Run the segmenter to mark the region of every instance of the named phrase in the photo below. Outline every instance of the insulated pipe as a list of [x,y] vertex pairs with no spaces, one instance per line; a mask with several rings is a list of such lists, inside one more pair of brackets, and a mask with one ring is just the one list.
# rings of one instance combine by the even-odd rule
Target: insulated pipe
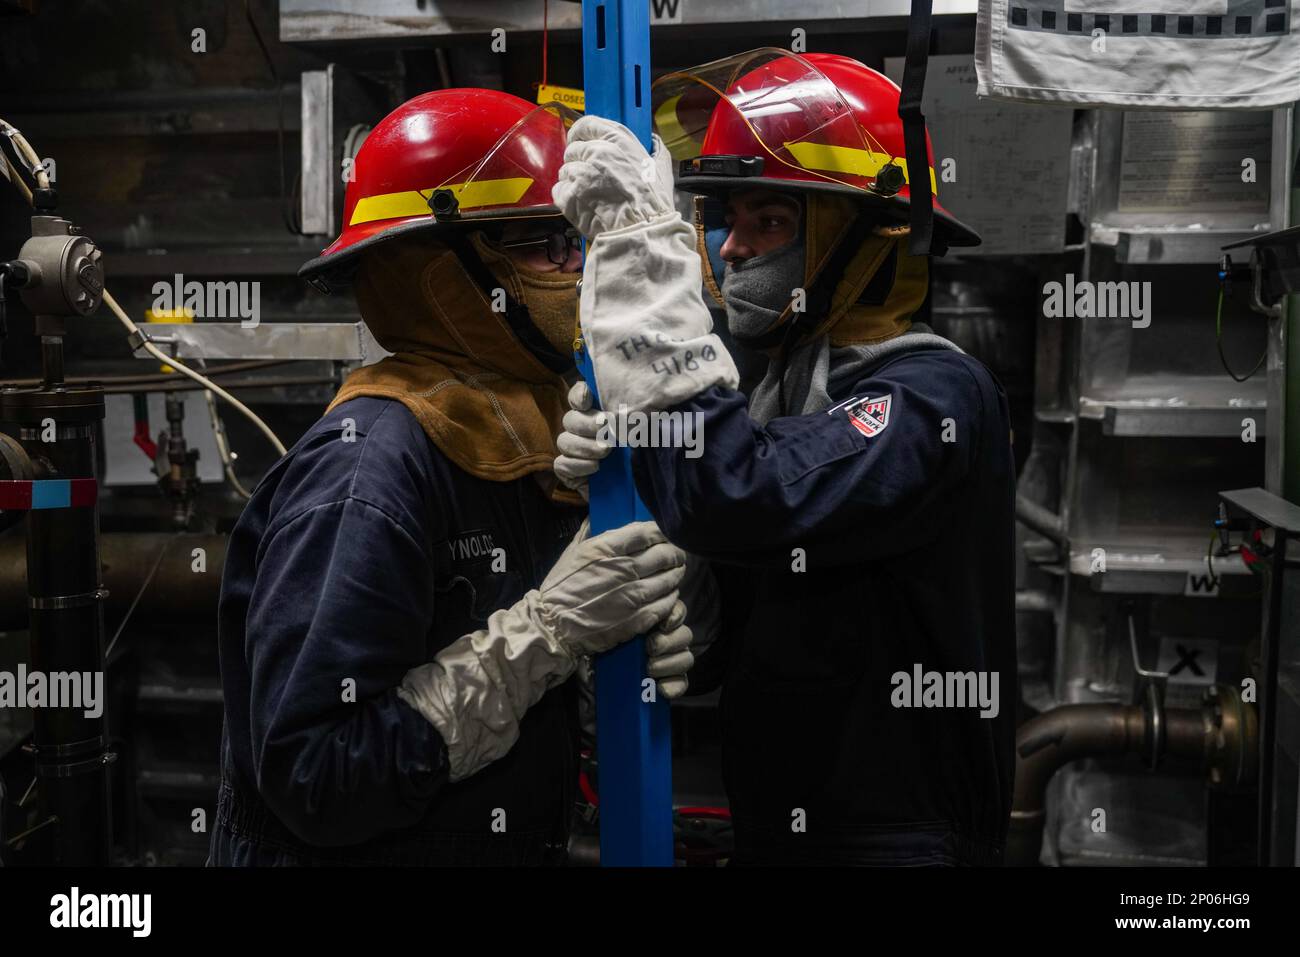
[[[106,614],[117,618],[126,613],[165,545],[167,549],[137,607],[134,615],[202,616],[209,619],[215,614],[228,539],[225,534],[107,533],[100,535],[101,580],[108,593],[102,604]],[[26,542],[20,531],[0,536],[0,631],[21,630],[27,628]],[[204,549],[205,572],[195,572],[195,548]]]
[[1066,705],[1041,714],[1022,725],[1017,731],[1015,783],[1006,858],[1010,866],[1032,866],[1038,863],[1045,823],[1045,791],[1053,775],[1064,765],[1079,759],[1142,753],[1154,766],[1167,754],[1199,762],[1212,787],[1247,787],[1257,775],[1257,713],[1231,689],[1212,688],[1200,709],[1162,709],[1164,747],[1152,754],[1155,721],[1145,705],[1092,704]]

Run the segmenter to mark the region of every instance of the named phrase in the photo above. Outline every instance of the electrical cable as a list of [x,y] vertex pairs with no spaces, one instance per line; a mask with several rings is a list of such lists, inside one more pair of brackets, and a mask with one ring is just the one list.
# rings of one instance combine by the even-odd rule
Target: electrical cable
[[[1206,563],[1211,582],[1211,589],[1218,589],[1222,578],[1215,572],[1213,563],[1215,555],[1214,545],[1218,538],[1218,533],[1214,532],[1211,536],[1206,556]],[[1227,557],[1235,554],[1241,557],[1248,571],[1255,573],[1255,569],[1250,562],[1246,562],[1242,549],[1242,544],[1226,546],[1218,552],[1218,557]],[[1262,597],[1264,593],[1263,589],[1250,594],[1241,594],[1234,596],[1241,599],[1252,599]]]
[[153,566],[141,585],[131,604],[122,619],[113,637],[106,647],[104,654],[105,668],[111,664],[110,657],[114,648],[126,625],[129,621],[140,599],[151,582],[159,567],[163,558],[180,532],[174,536],[167,538],[159,552]]
[[[0,119],[0,134],[6,136],[20,159],[25,159],[30,163],[29,172],[38,189],[48,189],[50,185],[48,174],[38,154],[18,129],[3,119]],[[6,157],[6,162],[16,170]]]
[[1207,548],[1206,562],[1208,571],[1211,581],[1211,589],[1217,589],[1219,585],[1219,578],[1215,572],[1213,564],[1214,550],[1214,545],[1218,538],[1218,533],[1216,532],[1211,534],[1209,544]]
[[[237,456],[230,448],[222,420],[216,405],[216,398],[210,390],[204,390],[204,398],[208,410],[210,423],[225,476],[236,492],[246,501],[252,496],[239,481],[234,471],[233,463]],[[200,359],[201,366],[206,372],[206,364]]]
[[7,176],[17,187],[24,196],[29,206],[33,204],[34,198],[31,190],[23,179],[14,165],[7,155],[2,151],[0,151],[0,159],[3,159],[5,167],[8,171]]
[[541,82],[543,87],[547,85],[548,77],[548,14],[549,0],[543,0],[543,24],[542,47],[542,80]]
[[1219,293],[1216,311],[1216,345],[1221,362],[1225,370],[1233,380],[1239,383],[1245,382],[1256,374],[1267,359],[1268,352],[1267,346],[1254,367],[1244,376],[1238,376],[1230,367],[1224,351],[1222,337],[1222,308],[1224,297],[1224,293],[1221,286]]
[[204,394],[214,435],[223,466],[223,470],[232,487],[241,498],[246,501],[251,498],[251,494],[238,479],[234,471],[233,462],[237,455],[230,450],[227,437],[216,404],[216,399],[212,392],[205,390]]

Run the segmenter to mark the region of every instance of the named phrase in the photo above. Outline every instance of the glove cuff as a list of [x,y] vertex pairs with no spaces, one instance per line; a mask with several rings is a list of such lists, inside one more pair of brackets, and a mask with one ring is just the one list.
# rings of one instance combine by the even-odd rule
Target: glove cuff
[[719,337],[712,332],[712,320],[701,298],[701,269],[693,229],[674,210],[650,221],[603,234],[590,248],[580,301],[583,337],[591,355],[602,406],[608,412],[661,410],[672,407],[718,384],[734,389],[740,381],[735,363]]
[[449,756],[450,781],[465,779],[506,754],[519,737],[519,723],[525,713],[551,688],[565,681],[576,669],[576,661],[542,622],[539,593],[533,589],[511,608],[496,612],[488,619],[488,627],[457,639],[437,654],[432,662],[408,671],[396,693],[431,722],[444,740]]

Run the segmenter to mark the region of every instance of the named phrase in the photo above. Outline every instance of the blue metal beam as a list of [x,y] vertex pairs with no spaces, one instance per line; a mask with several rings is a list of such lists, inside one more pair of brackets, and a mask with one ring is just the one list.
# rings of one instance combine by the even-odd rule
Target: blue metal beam
[[[600,657],[596,663],[597,724],[599,771],[601,866],[671,866],[673,862],[670,716],[667,700],[643,701],[644,641],[640,637]],[[583,0],[583,33],[585,112],[620,121],[651,148],[649,9],[648,0]],[[591,527],[593,534],[651,517],[635,492],[628,448],[615,448],[589,482]],[[582,349],[577,355],[579,368],[595,396],[596,389],[588,354]]]

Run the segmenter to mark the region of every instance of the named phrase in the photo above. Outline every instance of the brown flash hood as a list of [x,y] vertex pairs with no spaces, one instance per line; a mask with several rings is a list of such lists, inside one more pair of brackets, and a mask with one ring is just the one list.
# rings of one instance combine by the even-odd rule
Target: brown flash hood
[[[434,444],[458,466],[473,475],[491,481],[509,481],[535,472],[549,490],[556,488],[551,471],[566,403],[566,382],[520,341],[505,314],[494,311],[484,291],[469,275],[460,257],[443,243],[395,241],[364,255],[356,277],[355,292],[360,312],[379,344],[395,354],[351,373],[330,405],[331,409],[357,396],[376,396],[399,401],[411,411]],[[571,493],[557,491],[552,497],[577,504],[582,501]],[[576,316],[576,288],[572,305]]]

